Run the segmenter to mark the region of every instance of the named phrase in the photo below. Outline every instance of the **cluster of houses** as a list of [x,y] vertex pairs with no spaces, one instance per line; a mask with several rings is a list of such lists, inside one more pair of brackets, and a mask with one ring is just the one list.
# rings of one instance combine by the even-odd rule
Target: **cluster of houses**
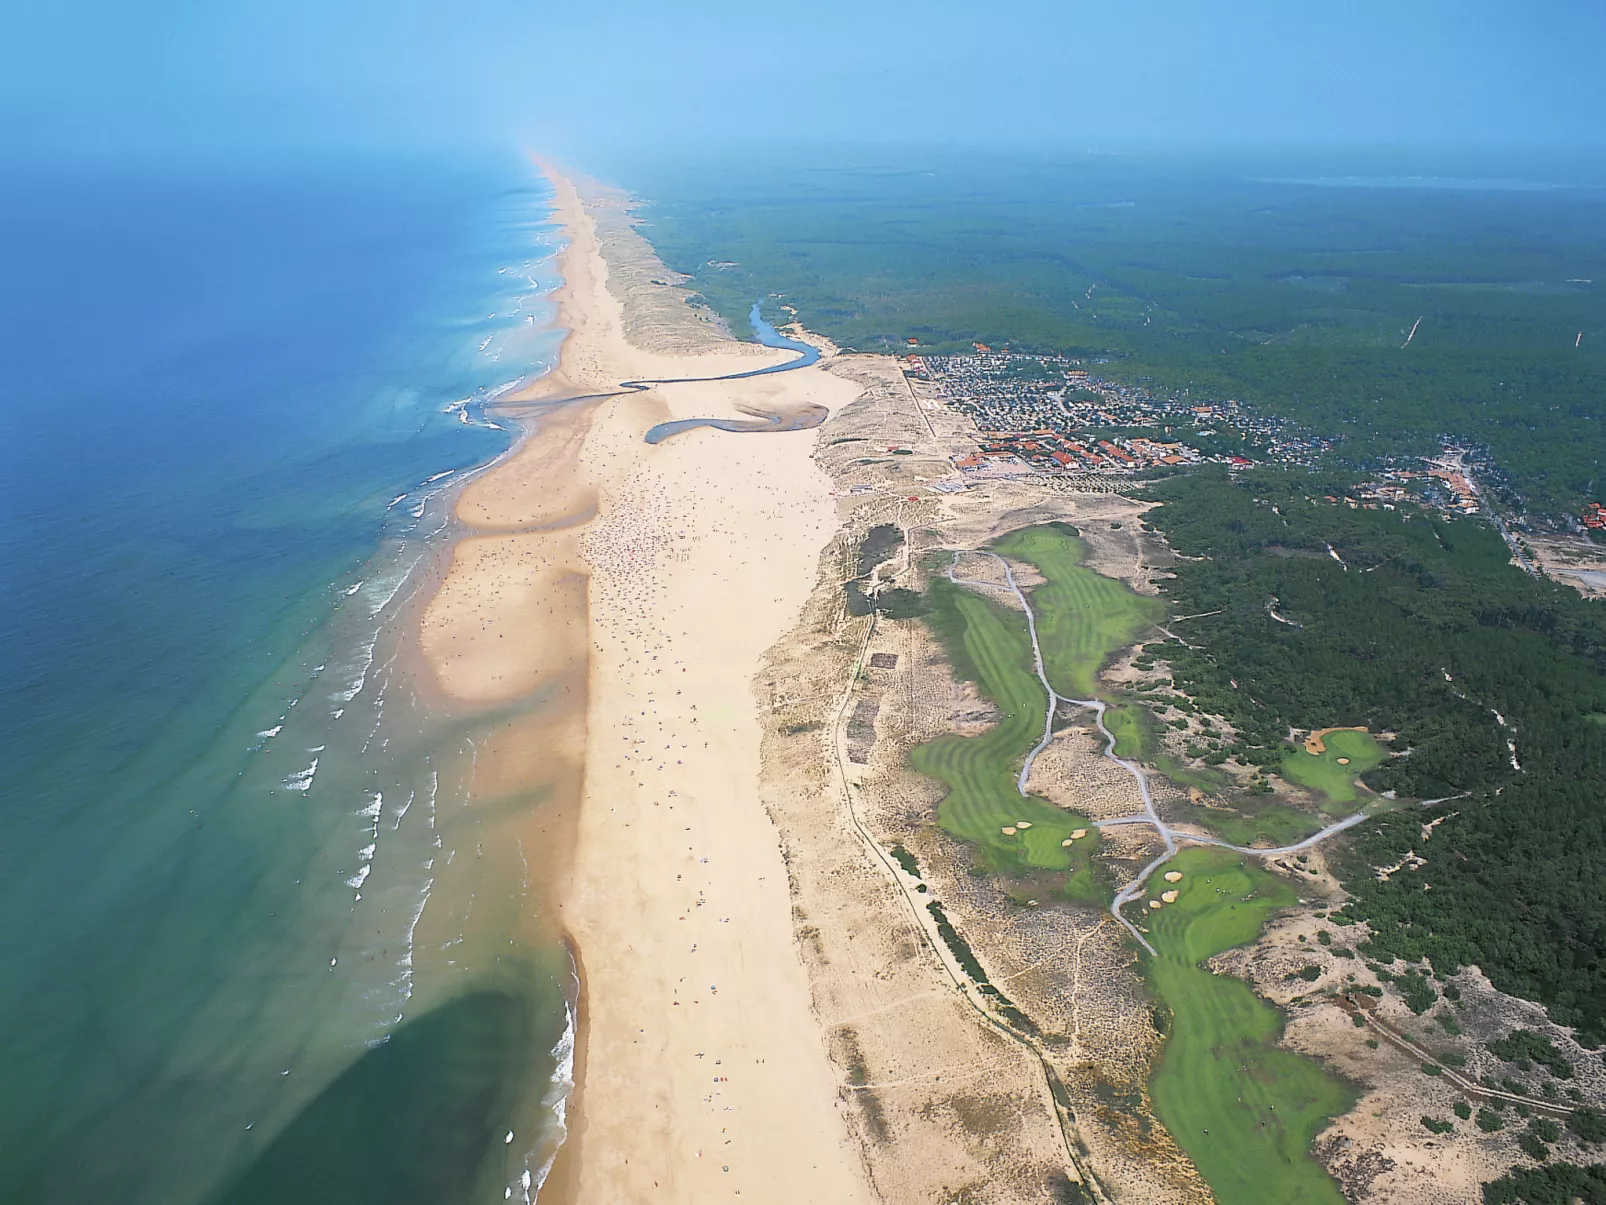
[[[954,459],[954,464],[961,472],[987,475],[1012,472],[1069,470],[1130,471],[1146,468],[1196,463],[1204,459],[1198,451],[1179,442],[1162,443],[1142,437],[1115,440],[1087,438],[1079,439],[1045,427],[1031,432],[989,432],[975,453]],[[1253,462],[1242,458],[1233,458],[1245,465]]]
[[1201,404],[1187,398],[1157,398],[1140,387],[1095,378],[1080,360],[1059,356],[999,352],[979,346],[973,355],[905,355],[904,374],[938,389],[949,407],[972,418],[983,437],[975,452],[954,459],[955,468],[967,476],[1010,476],[1023,473],[1088,472],[1129,472],[1208,461],[1243,467],[1254,462],[1240,454],[1207,450],[1210,437],[1229,432],[1233,441],[1249,442],[1265,460],[1310,464],[1328,445],[1293,433],[1286,422],[1260,415],[1234,401]]
[[1359,487],[1352,496],[1328,499],[1367,509],[1395,509],[1406,501],[1454,515],[1476,515],[1482,510],[1479,496],[1463,466],[1467,452],[1463,449],[1447,446],[1443,457],[1426,459],[1424,468],[1406,468],[1395,465],[1381,469],[1374,480]]
[[1433,465],[1428,471],[1428,476],[1437,485],[1429,493],[1439,495],[1443,508],[1458,513],[1468,515],[1476,514],[1480,508],[1477,494],[1470,481],[1458,465],[1452,466]]

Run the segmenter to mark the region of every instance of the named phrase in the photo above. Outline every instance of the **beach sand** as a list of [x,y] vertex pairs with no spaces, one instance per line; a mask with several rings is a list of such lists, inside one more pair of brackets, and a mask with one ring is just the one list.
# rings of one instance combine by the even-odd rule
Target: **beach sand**
[[[793,935],[786,864],[759,794],[761,724],[753,683],[765,651],[796,624],[837,521],[828,480],[812,461],[816,432],[733,434],[699,428],[651,448],[642,437],[657,421],[700,416],[740,417],[736,407],[845,406],[858,392],[851,381],[814,368],[742,381],[671,385],[572,406],[534,418],[535,433],[461,494],[456,515],[467,530],[420,625],[420,648],[442,692],[481,706],[544,696],[584,709],[584,772],[572,853],[556,894],[558,914],[583,966],[582,1070],[568,1148],[544,1196],[589,1202],[752,1200],[768,1203],[871,1200],[861,1160],[840,1114],[840,1077],[828,1058]],[[617,199],[551,172],[559,220],[571,241],[561,258],[560,325],[568,330],[558,371],[505,403],[508,413],[558,397],[609,390],[621,379],[717,375],[785,361],[789,354],[734,342],[644,265],[645,244],[609,213]]]

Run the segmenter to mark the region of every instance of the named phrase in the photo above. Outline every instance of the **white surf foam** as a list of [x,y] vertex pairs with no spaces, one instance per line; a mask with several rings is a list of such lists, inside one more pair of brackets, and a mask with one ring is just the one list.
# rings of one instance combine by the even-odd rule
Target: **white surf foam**
[[303,792],[309,791],[312,784],[319,765],[319,759],[315,756],[310,765],[304,770],[286,777],[281,784],[285,789]]

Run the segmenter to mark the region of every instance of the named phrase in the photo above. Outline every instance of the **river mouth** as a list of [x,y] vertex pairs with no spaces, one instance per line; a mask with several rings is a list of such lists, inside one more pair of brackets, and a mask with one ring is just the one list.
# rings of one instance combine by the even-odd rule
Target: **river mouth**
[[[694,418],[669,421],[655,425],[646,433],[645,443],[656,445],[686,431],[704,427],[732,433],[762,433],[806,430],[820,426],[830,414],[826,407],[811,404],[774,410],[737,405],[738,410],[753,417],[748,419]],[[820,351],[812,345],[786,337],[761,316],[761,302],[755,301],[748,316],[760,343],[766,347],[796,351],[801,354],[795,360],[750,371],[697,379],[709,381],[737,380],[776,374],[811,366],[820,360]],[[674,383],[694,383],[690,381],[625,382],[630,386]]]
[[795,409],[768,411],[759,408],[737,405],[737,409],[754,417],[746,420],[715,418],[696,418],[675,420],[655,425],[646,433],[645,440],[648,444],[659,444],[680,433],[702,427],[736,433],[758,433],[799,431],[818,427],[828,415],[826,407],[809,404]]

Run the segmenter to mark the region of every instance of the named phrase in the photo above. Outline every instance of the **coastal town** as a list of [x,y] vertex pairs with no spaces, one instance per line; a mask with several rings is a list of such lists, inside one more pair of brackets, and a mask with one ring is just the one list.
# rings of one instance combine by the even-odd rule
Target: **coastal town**
[[1080,360],[1063,356],[1017,354],[979,346],[972,355],[909,354],[903,358],[904,372],[911,384],[938,395],[946,406],[974,420],[981,439],[973,453],[954,458],[955,469],[970,477],[996,477],[1036,473],[1127,474],[1212,461],[1240,469],[1261,461],[1309,465],[1330,445],[1233,401],[1200,403],[1188,399],[1156,396],[1142,387],[1097,378]]
[[[1235,471],[1266,464],[1314,468],[1337,446],[1334,440],[1308,432],[1238,401],[1160,395],[1138,385],[1098,377],[1083,360],[1059,355],[1031,355],[978,346],[972,354],[937,354],[908,350],[899,360],[909,390],[930,409],[940,407],[972,421],[975,435],[950,457],[953,473],[933,485],[938,492],[953,493],[985,480],[1029,479],[1119,490],[1156,473],[1192,465],[1219,464]],[[1408,505],[1454,518],[1490,514],[1471,472],[1472,452],[1447,440],[1439,456],[1388,458],[1372,467],[1367,480],[1324,500],[1356,509],[1393,510]],[[1606,528],[1606,507],[1585,511],[1583,527]]]

